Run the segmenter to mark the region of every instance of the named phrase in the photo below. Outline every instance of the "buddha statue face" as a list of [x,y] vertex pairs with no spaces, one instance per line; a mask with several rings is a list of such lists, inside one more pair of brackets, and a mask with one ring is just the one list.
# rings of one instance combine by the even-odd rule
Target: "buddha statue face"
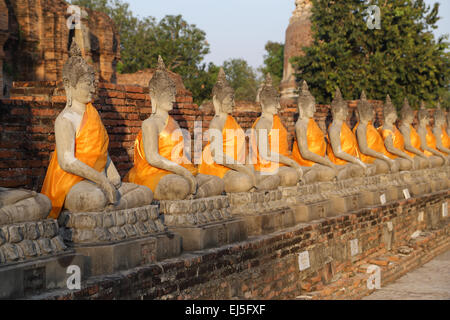
[[419,125],[422,126],[428,126],[430,121],[430,119],[428,111],[425,107],[425,104],[422,100],[420,109],[418,113],[418,117]]
[[67,104],[71,107],[73,100],[81,104],[87,104],[92,102],[96,89],[96,83],[95,74],[93,68],[85,62],[81,55],[81,51],[75,41],[73,41],[70,50],[70,57],[63,67],[63,83],[65,88],[67,99]]
[[366,96],[365,91],[363,91],[361,95],[361,97],[357,104],[357,110],[359,118],[359,121],[364,122],[368,122],[373,120],[374,115],[374,111],[373,106],[368,102]]
[[341,92],[339,88],[337,88],[336,91],[334,98],[331,104],[331,108],[333,119],[336,120],[346,121],[346,120],[348,116],[348,107],[347,103],[343,98]]
[[303,81],[302,85],[301,92],[298,99],[298,107],[300,118],[304,119],[308,119],[313,118],[316,111],[316,103],[315,98],[310,94],[309,89],[306,81]]
[[385,123],[392,126],[397,120],[398,118],[395,108],[392,103],[389,94],[386,99],[386,101],[384,105],[384,112],[383,110],[384,115],[384,119]]
[[281,108],[280,104],[280,100],[278,92],[273,86],[272,81],[270,74],[267,74],[266,78],[261,90],[260,95],[260,101],[263,112],[264,113],[276,115]]
[[440,107],[440,103],[438,103],[434,116],[435,125],[439,127],[443,126],[446,122],[446,118],[444,113]]
[[405,98],[403,104],[401,112],[401,116],[402,122],[411,125],[414,119],[414,113],[410,106],[408,101],[407,98]]
[[213,103],[216,114],[221,113],[231,114],[235,105],[234,91],[229,84],[226,78],[225,71],[221,68],[218,75],[217,81],[213,89]]
[[166,69],[163,60],[159,55],[158,62],[158,66],[149,84],[150,93],[153,109],[153,114],[158,109],[160,109],[168,112],[172,110],[173,106],[176,101],[176,86],[174,81],[170,77]]

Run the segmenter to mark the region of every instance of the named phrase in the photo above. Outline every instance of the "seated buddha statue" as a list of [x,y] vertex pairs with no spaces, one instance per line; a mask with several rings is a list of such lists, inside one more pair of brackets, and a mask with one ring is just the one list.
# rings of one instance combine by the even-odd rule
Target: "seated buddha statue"
[[52,207],[49,199],[45,195],[37,193],[36,192],[22,189],[13,189],[0,187],[0,226],[10,224],[38,221],[46,219]]
[[329,158],[335,165],[342,166],[346,166],[350,167],[352,173],[352,177],[360,177],[366,175],[371,175],[375,174],[375,167],[369,164],[362,162],[359,158],[359,151],[356,136],[347,124],[346,121],[348,117],[348,104],[343,98],[340,90],[337,88],[334,98],[331,104],[331,111],[333,118],[333,120],[328,129],[329,143],[327,147],[327,153]]
[[108,152],[109,138],[106,130],[97,111],[91,103],[95,89],[95,74],[93,69],[82,57],[78,45],[73,41],[69,53],[69,57],[63,68],[63,81],[67,98],[67,105],[58,116],[55,123],[55,134],[56,146],[55,151],[52,155],[41,192],[50,198],[53,206],[49,217],[58,218],[63,206],[71,212],[101,212],[107,210],[119,210],[147,205],[152,202],[153,197],[150,189],[132,184],[122,183],[120,176],[109,156]]
[[404,145],[405,153],[414,158],[415,161],[419,161],[419,168],[422,169],[428,168],[433,165],[430,159],[422,152],[421,148],[421,144],[419,135],[416,130],[412,125],[414,118],[414,112],[410,106],[407,98],[405,98],[403,104],[401,111],[401,117],[398,128],[404,139]]
[[387,156],[392,159],[398,159],[401,172],[402,171],[406,171],[420,167],[418,160],[418,158],[415,162],[414,158],[405,152],[405,146],[404,137],[395,125],[395,123],[398,119],[396,110],[392,103],[389,95],[387,95],[386,101],[384,105],[383,112],[384,123],[383,126],[378,128],[379,133],[383,138],[385,147],[387,151]]
[[357,105],[357,110],[359,121],[353,130],[355,133],[357,138],[360,158],[363,162],[375,165],[377,174],[381,174],[390,172],[397,172],[399,168],[399,164],[397,161],[393,160],[387,156],[387,151],[384,145],[383,139],[372,123],[374,116],[374,110],[372,105],[367,101],[365,92],[363,91],[360,99]]
[[344,165],[340,166],[334,163],[326,156],[327,144],[324,134],[314,119],[314,115],[316,111],[316,101],[309,91],[306,81],[303,81],[301,92],[298,99],[299,118],[295,125],[296,137],[293,148],[292,156],[301,166],[310,167],[317,172],[317,181],[329,181],[336,177],[340,180],[351,177],[350,169]]
[[158,66],[149,84],[149,88],[152,107],[152,115],[142,123],[142,128],[136,139],[134,149],[134,166],[128,173],[125,179],[136,184],[146,186],[152,190],[156,200],[184,200],[190,198],[199,198],[220,195],[224,192],[224,185],[223,180],[215,176],[200,174],[185,154],[184,147],[185,142],[179,125],[169,114],[176,100],[176,85],[169,75],[161,57],[158,58]]
[[434,125],[432,131],[436,139],[436,147],[438,151],[445,154],[450,155],[450,138],[447,133],[446,126],[445,128],[446,121],[446,117],[440,106],[439,101],[434,115]]
[[444,165],[447,161],[447,154],[442,153],[438,151],[437,146],[437,141],[436,137],[433,133],[431,128],[429,124],[430,120],[429,112],[425,107],[424,103],[422,100],[418,116],[418,121],[419,123],[417,132],[419,136],[420,140],[420,148],[428,158],[429,157],[433,164],[433,167],[440,166]]
[[212,175],[221,178],[224,182],[225,192],[229,193],[246,192],[254,188],[261,190],[275,189],[280,183],[278,176],[274,175],[268,176],[261,175],[255,171],[252,165],[246,164],[246,136],[243,130],[231,114],[234,106],[234,91],[229,84],[223,69],[221,68],[218,75],[217,81],[213,89],[213,102],[215,115],[210,124],[209,131],[209,140],[202,153],[202,162],[199,167],[199,173],[206,175]]
[[316,180],[316,172],[305,167],[305,175],[301,165],[296,162],[291,156],[288,146],[287,130],[282,123],[278,113],[280,106],[278,91],[273,87],[270,73],[266,78],[261,90],[259,99],[262,109],[262,114],[254,123],[252,127],[251,142],[251,154],[254,165],[256,171],[260,171],[264,175],[272,175],[276,174],[281,178],[280,186],[295,186],[301,178],[307,183]]

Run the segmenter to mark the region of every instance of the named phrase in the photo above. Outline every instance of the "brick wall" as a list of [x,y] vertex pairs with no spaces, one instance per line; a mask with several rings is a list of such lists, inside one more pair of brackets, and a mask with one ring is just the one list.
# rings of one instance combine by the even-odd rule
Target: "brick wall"
[[[449,233],[450,229],[449,218],[442,218],[441,205],[450,198],[450,192],[446,191],[432,195],[400,201],[374,208],[368,208],[336,217],[319,220],[297,226],[279,233],[251,239],[245,242],[183,255],[177,258],[104,277],[93,278],[83,285],[81,290],[73,292],[65,290],[47,294],[39,298],[56,299],[260,299],[357,299],[374,291],[367,288],[367,265],[372,264],[381,267],[381,281],[383,286],[449,249],[450,245]],[[309,252],[310,268],[300,271],[298,259],[300,252]],[[359,253],[351,255],[350,240],[358,239]],[[416,238],[410,237],[418,230],[427,231]],[[417,216],[424,210],[424,220],[420,223]],[[388,223],[393,223],[391,232]]]

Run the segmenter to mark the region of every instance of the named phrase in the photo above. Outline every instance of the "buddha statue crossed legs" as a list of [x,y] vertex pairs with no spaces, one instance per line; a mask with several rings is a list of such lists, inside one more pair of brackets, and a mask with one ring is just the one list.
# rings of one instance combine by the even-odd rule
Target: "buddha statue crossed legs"
[[56,148],[51,158],[42,189],[42,193],[48,196],[52,203],[52,210],[49,217],[58,218],[63,206],[71,212],[97,212],[107,210],[117,210],[137,207],[150,204],[153,197],[150,189],[132,184],[121,183],[121,178],[109,156],[108,151],[109,138],[98,113],[91,103],[95,89],[95,76],[94,71],[81,56],[81,52],[75,41],[72,42],[68,60],[63,67],[63,80],[67,97],[67,105],[57,118],[55,124],[55,132]]
[[198,198],[222,195],[224,188],[223,181],[216,176],[197,174],[197,170],[184,153],[184,140],[179,124],[167,113],[173,109],[176,93],[176,86],[166,70],[163,60],[159,57],[157,69],[149,84],[152,107],[152,115],[142,123],[142,129],[135,142],[134,157],[134,166],[127,175],[125,180],[149,187],[154,193],[155,200],[182,200],[193,197]]
[[245,134],[243,130],[231,115],[234,105],[234,91],[227,82],[225,73],[221,67],[218,78],[213,90],[213,102],[215,115],[210,124],[209,131],[209,142],[203,151],[202,158],[202,162],[199,168],[199,173],[213,175],[223,179],[226,193],[247,192],[254,188],[261,190],[267,190],[277,188],[280,182],[277,175],[267,176],[261,175],[255,171],[252,165],[246,164],[246,145]]
[[382,174],[390,172],[397,172],[399,169],[399,163],[391,159],[386,155],[387,151],[384,145],[384,141],[372,123],[374,115],[374,110],[372,105],[368,102],[364,90],[357,105],[357,110],[359,121],[353,130],[357,137],[360,159],[367,164],[375,164],[377,174]]

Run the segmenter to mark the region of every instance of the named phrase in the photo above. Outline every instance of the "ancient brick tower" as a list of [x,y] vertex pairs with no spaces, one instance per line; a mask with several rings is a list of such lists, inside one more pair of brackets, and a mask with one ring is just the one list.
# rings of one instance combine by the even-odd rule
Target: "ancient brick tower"
[[282,99],[294,99],[297,97],[294,70],[292,66],[289,62],[289,59],[302,54],[301,47],[312,45],[311,20],[310,22],[312,4],[310,0],[296,0],[295,2],[296,8],[290,20],[289,26],[286,31],[284,61],[284,67],[283,78],[280,86]]

